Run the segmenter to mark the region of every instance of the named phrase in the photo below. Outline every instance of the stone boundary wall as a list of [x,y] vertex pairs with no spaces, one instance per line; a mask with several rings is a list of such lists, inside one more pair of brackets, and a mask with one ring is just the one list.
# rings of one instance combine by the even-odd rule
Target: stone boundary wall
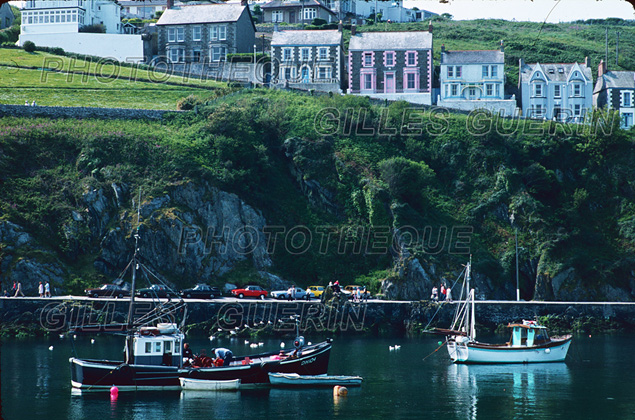
[[114,108],[80,107],[62,107],[14,105],[0,104],[0,117],[11,116],[9,117],[47,118],[98,119],[121,119],[132,120],[137,119],[160,120],[167,114],[180,112],[182,111],[150,110],[136,109]]

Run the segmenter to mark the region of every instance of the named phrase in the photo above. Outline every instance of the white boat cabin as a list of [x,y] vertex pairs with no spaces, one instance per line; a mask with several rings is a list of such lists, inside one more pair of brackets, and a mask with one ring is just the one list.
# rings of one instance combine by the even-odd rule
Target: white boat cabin
[[182,367],[182,348],[184,336],[177,328],[175,324],[160,324],[156,327],[142,327],[133,339],[133,344],[134,364],[149,365],[161,365]]
[[547,332],[547,328],[538,324],[534,321],[523,321],[523,324],[509,324],[508,327],[512,329],[512,335],[509,344],[512,347],[530,347],[543,344],[550,342],[550,339]]

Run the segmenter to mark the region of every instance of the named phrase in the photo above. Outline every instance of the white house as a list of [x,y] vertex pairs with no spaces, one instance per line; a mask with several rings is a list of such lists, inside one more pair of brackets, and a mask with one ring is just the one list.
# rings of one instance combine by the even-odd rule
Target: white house
[[516,108],[516,97],[506,98],[504,89],[505,81],[504,52],[501,41],[501,50],[447,51],[442,45],[440,67],[440,92],[437,98],[437,106],[469,111],[477,109],[487,109],[497,114],[501,113],[508,116],[514,115]]
[[[113,0],[65,0],[59,1],[37,0],[30,0],[25,2],[25,6],[21,11],[21,31],[18,45],[22,45],[27,41],[33,41],[37,46],[60,47],[66,51],[89,55],[114,58],[120,61],[141,61],[143,57],[143,45],[140,35],[123,35],[120,12],[120,6]],[[94,25],[102,25],[106,33],[83,32],[85,28]]]
[[[397,22],[405,22],[424,21],[438,14],[423,10],[406,9],[403,5],[403,0],[383,1],[350,0],[351,5],[347,5],[348,11],[360,17],[367,18],[376,12],[382,14],[381,19],[384,23],[386,21]],[[330,0],[335,6],[340,1]]]
[[587,57],[583,64],[575,63],[540,63],[526,64],[521,58],[519,62],[519,88],[523,117],[532,118],[553,119],[564,122],[584,122],[585,115],[593,108],[593,80]]

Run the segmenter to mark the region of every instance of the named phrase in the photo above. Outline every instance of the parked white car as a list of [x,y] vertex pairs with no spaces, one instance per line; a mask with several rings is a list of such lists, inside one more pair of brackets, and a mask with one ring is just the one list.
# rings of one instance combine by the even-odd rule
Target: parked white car
[[311,292],[307,293],[306,290],[299,287],[294,288],[296,289],[289,288],[291,289],[284,290],[272,291],[270,294],[271,297],[275,299],[290,299],[290,294],[292,299],[299,300],[308,300],[316,296]]

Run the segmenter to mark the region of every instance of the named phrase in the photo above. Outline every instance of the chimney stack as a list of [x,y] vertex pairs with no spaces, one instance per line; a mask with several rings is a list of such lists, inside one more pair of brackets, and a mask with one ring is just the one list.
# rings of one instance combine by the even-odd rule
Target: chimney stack
[[342,33],[341,32],[343,31],[343,24],[341,19],[338,24],[338,32]]
[[445,51],[445,46],[443,43],[441,47],[441,52],[444,53]]
[[603,59],[602,59],[599,64],[598,69],[598,78],[603,76],[607,71],[606,64]]
[[355,36],[356,34],[356,25],[354,22],[351,26],[351,36]]
[[588,56],[586,56],[585,59],[585,66],[590,68],[591,66],[591,62]]
[[500,42],[500,51],[503,52],[504,52],[504,42],[502,39]]
[[247,6],[248,4],[247,0],[241,0],[240,2],[241,6]]
[[523,58],[520,58],[519,61],[519,70],[522,71],[523,66],[524,68],[525,63]]
[[167,0],[167,9],[172,9],[174,6],[174,0]]
[[429,25],[428,29],[429,33],[432,33],[433,31],[433,27],[432,20],[429,21]]

